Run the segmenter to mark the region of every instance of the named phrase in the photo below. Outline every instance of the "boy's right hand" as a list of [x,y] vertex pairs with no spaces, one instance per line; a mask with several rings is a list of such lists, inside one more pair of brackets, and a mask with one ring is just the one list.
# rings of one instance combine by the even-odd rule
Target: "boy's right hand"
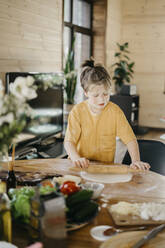
[[89,166],[89,160],[83,157],[79,157],[81,158],[71,159],[73,163],[76,167],[84,168],[88,168]]

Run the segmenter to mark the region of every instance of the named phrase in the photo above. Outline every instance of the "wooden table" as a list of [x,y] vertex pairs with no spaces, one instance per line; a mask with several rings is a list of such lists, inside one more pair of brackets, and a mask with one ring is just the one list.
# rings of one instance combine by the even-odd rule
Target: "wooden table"
[[[131,181],[126,183],[105,184],[105,187],[102,194],[100,201],[99,200],[101,209],[98,215],[92,222],[78,230],[74,231],[68,233],[67,240],[67,247],[72,248],[85,248],[89,247],[92,248],[96,248],[100,246],[101,242],[94,240],[90,235],[90,229],[95,226],[100,225],[114,225],[114,224],[107,210],[104,206],[106,202],[111,202],[115,200],[143,201],[144,200],[161,202],[165,202],[165,177],[153,172],[149,171],[149,172],[140,173],[136,173]],[[15,171],[30,172],[39,172],[45,174],[73,174],[78,175],[78,172],[71,173],[68,168],[72,166],[71,160],[65,159],[41,159],[39,160],[25,160],[15,161]],[[7,165],[5,162],[2,166],[5,170]]]

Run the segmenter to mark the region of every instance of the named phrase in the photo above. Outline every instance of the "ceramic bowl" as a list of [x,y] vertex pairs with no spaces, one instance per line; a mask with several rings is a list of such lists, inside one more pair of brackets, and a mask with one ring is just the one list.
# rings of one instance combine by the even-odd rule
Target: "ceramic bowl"
[[91,182],[87,182],[81,186],[83,187],[81,188],[86,189],[93,190],[93,194],[92,199],[97,199],[101,194],[103,190],[104,186],[104,184]]

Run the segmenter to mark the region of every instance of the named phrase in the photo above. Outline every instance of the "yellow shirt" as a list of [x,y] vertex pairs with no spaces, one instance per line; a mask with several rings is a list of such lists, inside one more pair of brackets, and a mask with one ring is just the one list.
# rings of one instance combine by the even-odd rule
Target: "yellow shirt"
[[115,104],[111,102],[108,103],[103,110],[99,115],[92,115],[90,111],[86,100],[74,106],[72,110],[69,115],[67,128],[65,137],[65,141],[69,141],[76,144],[78,153],[81,157],[85,157],[90,160],[95,160],[105,162],[114,162],[114,158],[116,146],[116,136],[120,137],[121,140],[126,144],[135,139],[136,138],[124,114],[120,108]]

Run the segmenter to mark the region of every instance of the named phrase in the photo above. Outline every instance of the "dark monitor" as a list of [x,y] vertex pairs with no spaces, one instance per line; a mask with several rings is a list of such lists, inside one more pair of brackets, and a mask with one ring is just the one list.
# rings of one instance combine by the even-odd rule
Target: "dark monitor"
[[35,136],[45,136],[50,134],[54,135],[60,133],[62,133],[63,129],[63,87],[62,74],[58,73],[39,73],[17,72],[8,72],[10,73],[6,73],[6,90],[7,94],[9,91],[9,84],[14,82],[15,79],[20,76],[23,77],[31,76],[35,79],[35,83],[39,86],[44,84],[47,80],[52,81],[50,80],[55,80],[59,82],[54,84],[53,88],[48,88],[47,90],[43,90],[43,88],[41,88],[37,90],[37,94],[38,96],[36,98],[29,101],[29,105],[34,109],[35,113],[35,120],[32,125],[31,125],[22,132],[25,133],[31,134]]

